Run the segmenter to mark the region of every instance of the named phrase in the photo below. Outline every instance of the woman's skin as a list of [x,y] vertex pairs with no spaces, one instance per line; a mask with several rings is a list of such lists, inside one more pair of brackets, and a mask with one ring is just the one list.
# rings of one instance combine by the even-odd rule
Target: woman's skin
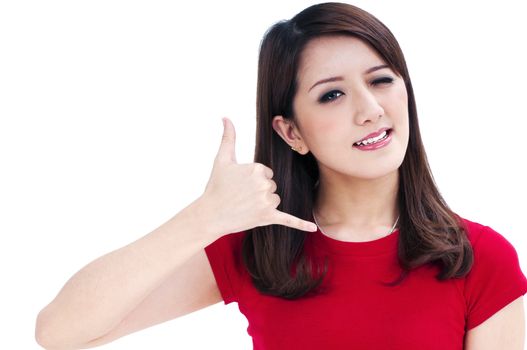
[[[274,116],[273,127],[288,144],[304,154],[310,151],[317,160],[320,172],[320,183],[318,187],[318,199],[315,205],[315,215],[324,232],[333,238],[345,241],[370,241],[387,235],[399,214],[396,202],[399,176],[398,171],[406,152],[409,136],[407,93],[404,81],[388,67],[365,73],[370,68],[385,64],[382,58],[364,42],[354,37],[346,36],[319,37],[309,42],[302,55],[298,75],[298,89],[293,102],[295,121],[291,123],[281,116]],[[393,128],[391,142],[385,147],[372,151],[363,151],[351,146],[357,141],[382,127]],[[342,77],[342,79],[312,86],[317,82],[332,77]],[[382,78],[392,78],[392,82],[383,81]],[[324,97],[326,103],[319,102]]]

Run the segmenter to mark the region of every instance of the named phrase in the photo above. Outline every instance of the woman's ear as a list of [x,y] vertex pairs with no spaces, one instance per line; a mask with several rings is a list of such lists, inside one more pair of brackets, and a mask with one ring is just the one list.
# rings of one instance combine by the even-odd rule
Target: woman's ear
[[292,120],[287,119],[280,115],[278,115],[273,117],[272,124],[273,128],[289,146],[299,153],[304,155],[310,151],[307,146],[304,142],[298,128]]

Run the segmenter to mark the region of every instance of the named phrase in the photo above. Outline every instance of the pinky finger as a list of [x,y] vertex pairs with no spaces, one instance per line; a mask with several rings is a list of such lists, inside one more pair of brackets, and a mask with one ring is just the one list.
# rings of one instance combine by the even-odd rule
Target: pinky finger
[[274,224],[278,224],[298,229],[304,231],[308,231],[313,232],[317,231],[318,228],[316,224],[312,222],[304,220],[294,216],[277,210],[274,222]]

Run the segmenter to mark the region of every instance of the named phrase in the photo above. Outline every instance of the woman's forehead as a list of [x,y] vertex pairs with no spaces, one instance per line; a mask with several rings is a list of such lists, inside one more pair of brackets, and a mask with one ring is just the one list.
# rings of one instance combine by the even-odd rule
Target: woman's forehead
[[311,81],[323,78],[327,76],[350,74],[350,73],[365,74],[370,67],[386,64],[385,60],[369,45],[362,40],[356,37],[341,35],[318,37],[310,40],[306,45],[301,55],[298,70],[298,78],[300,82],[304,81],[307,85]]

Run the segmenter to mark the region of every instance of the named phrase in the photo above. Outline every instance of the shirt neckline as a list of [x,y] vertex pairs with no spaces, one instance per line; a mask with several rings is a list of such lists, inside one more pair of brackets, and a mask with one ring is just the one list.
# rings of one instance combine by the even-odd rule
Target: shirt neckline
[[357,242],[343,241],[332,238],[321,232],[319,227],[317,231],[312,233],[313,240],[315,245],[333,254],[339,255],[356,256],[371,256],[384,255],[388,253],[396,253],[399,234],[399,228],[395,228],[393,232],[381,238],[369,241]]

